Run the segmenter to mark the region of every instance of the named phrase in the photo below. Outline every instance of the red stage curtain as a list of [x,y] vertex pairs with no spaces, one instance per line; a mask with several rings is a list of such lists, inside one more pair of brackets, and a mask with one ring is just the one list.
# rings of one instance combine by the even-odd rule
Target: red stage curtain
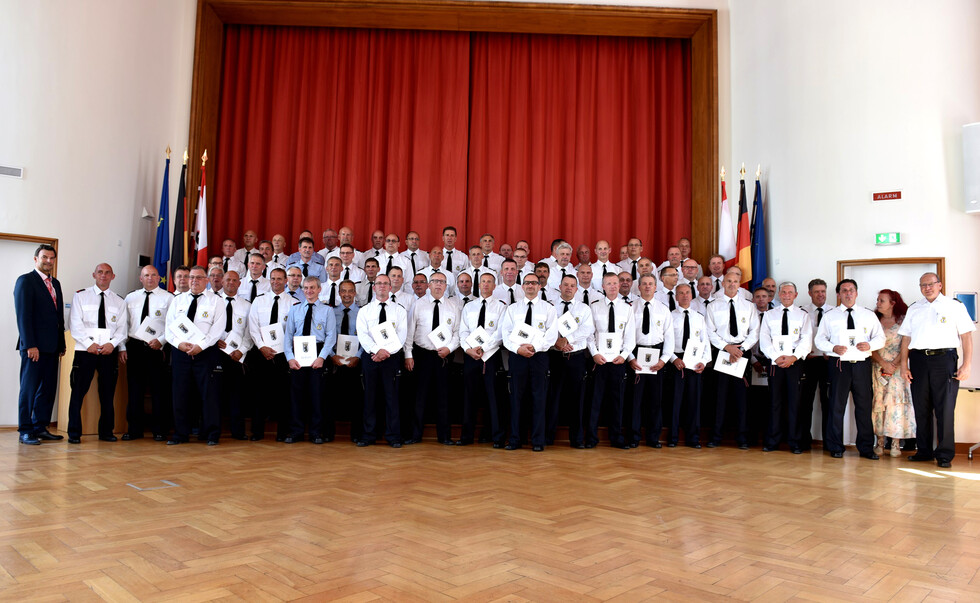
[[410,229],[418,230],[427,246],[439,241],[443,224],[464,225],[469,81],[469,33],[378,30],[259,27],[227,27],[218,144],[208,165],[214,194],[212,237],[240,239],[242,231],[252,227],[263,239],[282,232],[293,250],[298,232],[311,228],[319,249],[322,229],[347,225],[354,229],[356,247],[370,248],[370,232],[378,228],[403,235]]
[[662,260],[668,245],[691,233],[691,55],[688,41],[671,39],[495,34],[473,34],[467,225],[468,232],[489,231],[500,241],[529,240],[533,259],[549,256],[551,239],[562,237],[575,246],[606,238],[614,247],[614,259],[618,260],[618,247],[633,235],[642,238],[645,255]]

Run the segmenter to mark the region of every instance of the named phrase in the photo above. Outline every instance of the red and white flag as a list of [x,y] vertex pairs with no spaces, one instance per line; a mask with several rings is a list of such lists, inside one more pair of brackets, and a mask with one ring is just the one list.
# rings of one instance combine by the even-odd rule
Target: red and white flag
[[196,231],[196,247],[197,251],[196,260],[196,264],[200,266],[207,266],[208,256],[207,221],[206,194],[205,169],[202,163],[201,174],[199,202],[197,206]]
[[724,257],[726,269],[736,263],[736,257],[735,234],[728,203],[725,180],[722,176],[721,185],[721,194],[722,198],[718,240],[719,248],[718,254]]

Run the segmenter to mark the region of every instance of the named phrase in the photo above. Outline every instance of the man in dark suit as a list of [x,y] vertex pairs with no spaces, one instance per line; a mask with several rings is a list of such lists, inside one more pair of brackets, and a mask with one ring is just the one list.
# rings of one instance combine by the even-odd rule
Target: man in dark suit
[[64,336],[65,326],[63,309],[64,305],[60,283],[52,277],[57,251],[51,245],[43,244],[36,249],[34,256],[35,270],[19,277],[14,288],[15,307],[19,336],[17,347],[21,356],[19,408],[19,431],[21,444],[37,445],[43,440],[62,440],[63,436],[51,434],[47,429],[52,412],[57,383],[59,358],[65,353],[66,347]]

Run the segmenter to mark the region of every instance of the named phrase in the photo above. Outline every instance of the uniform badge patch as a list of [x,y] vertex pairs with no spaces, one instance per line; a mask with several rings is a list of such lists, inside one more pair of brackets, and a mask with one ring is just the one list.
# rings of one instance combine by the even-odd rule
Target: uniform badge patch
[[209,313],[206,311],[205,310],[202,314],[203,319],[204,318],[208,318],[209,317]]
[[158,317],[161,316],[161,312],[160,310],[156,310],[154,315]]
[[489,327],[495,327],[494,322],[495,321],[491,320],[487,322]]

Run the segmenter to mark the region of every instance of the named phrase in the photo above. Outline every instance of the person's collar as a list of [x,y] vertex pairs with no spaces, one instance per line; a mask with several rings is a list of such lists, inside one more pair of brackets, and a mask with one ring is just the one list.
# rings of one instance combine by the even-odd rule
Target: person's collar
[[39,269],[35,267],[35,272],[37,272],[43,280],[50,278],[54,278],[44,273]]

